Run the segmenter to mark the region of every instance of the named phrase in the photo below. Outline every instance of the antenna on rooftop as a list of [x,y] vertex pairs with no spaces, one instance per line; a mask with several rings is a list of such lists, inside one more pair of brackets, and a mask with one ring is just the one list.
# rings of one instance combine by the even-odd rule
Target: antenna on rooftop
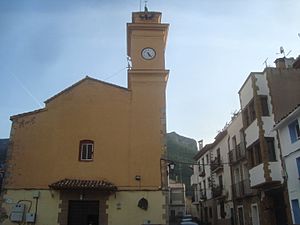
[[291,52],[293,50],[291,50],[286,54],[285,55],[285,51],[282,45],[280,48],[280,52],[275,54],[280,54],[284,56],[284,57],[288,56]]
[[267,69],[268,66],[268,63],[267,62],[268,58],[267,57],[263,63]]

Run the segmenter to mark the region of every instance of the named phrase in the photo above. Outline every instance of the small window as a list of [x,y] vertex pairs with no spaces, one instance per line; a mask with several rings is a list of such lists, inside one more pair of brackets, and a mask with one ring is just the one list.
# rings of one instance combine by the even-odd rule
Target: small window
[[274,145],[274,138],[266,138],[266,140],[268,148],[269,161],[273,162],[276,161],[276,155]]
[[251,163],[251,168],[256,166],[262,163],[262,158],[261,153],[260,144],[261,143],[257,142],[256,143],[249,147],[248,150],[250,155]]
[[233,136],[232,139],[232,149],[236,150],[237,149],[237,145],[236,136]]
[[256,118],[256,115],[254,103],[254,100],[252,100],[249,105],[249,109],[250,119],[251,123],[250,121],[251,124]]
[[213,217],[212,208],[213,207],[209,207],[209,217],[212,218]]
[[248,107],[246,107],[243,111],[242,116],[243,114],[243,124],[245,128],[249,126],[250,125],[250,121],[248,113]]
[[249,126],[256,118],[256,114],[255,109],[254,99],[252,99],[247,106],[244,107],[246,108],[244,108],[242,113],[243,117],[243,124],[245,128]]
[[300,157],[299,157],[297,158],[296,159],[296,160],[298,172],[299,180],[300,178]]
[[256,163],[256,165],[258,165],[262,163],[261,154],[260,144],[258,143],[253,147]]
[[269,116],[268,101],[268,100],[267,96],[260,96],[262,111],[262,116]]
[[221,174],[218,178],[219,180],[219,186],[222,190],[223,188],[223,179]]
[[293,121],[291,124],[288,125],[289,129],[291,142],[293,143],[300,139],[300,133],[298,120]]
[[79,161],[92,161],[93,159],[94,146],[94,142],[90,140],[84,140],[80,141],[80,148],[79,157]]
[[225,206],[224,201],[221,201],[220,204],[220,210],[221,218],[225,218],[226,217]]

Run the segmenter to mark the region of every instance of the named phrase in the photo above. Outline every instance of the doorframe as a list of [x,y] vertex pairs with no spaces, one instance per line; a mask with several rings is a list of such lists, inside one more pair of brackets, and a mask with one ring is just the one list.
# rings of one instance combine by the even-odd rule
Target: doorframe
[[[238,205],[237,208],[238,223],[238,225],[245,225],[245,222],[244,209],[243,205]],[[240,224],[240,220],[239,209],[242,208],[243,224]]]
[[[257,212],[257,218],[258,224],[256,225],[260,225],[260,221],[259,212],[258,204],[256,203],[252,204],[251,205],[251,215],[252,221],[253,219],[253,213],[252,215],[253,206],[256,206]],[[252,222],[252,225],[253,225],[253,221]]]

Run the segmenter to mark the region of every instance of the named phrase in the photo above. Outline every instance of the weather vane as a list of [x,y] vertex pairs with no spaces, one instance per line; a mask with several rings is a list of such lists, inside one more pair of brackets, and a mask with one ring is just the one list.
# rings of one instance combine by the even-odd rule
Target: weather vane
[[[147,3],[149,2],[146,0],[144,0],[144,11],[147,12],[148,12]],[[140,0],[140,13],[142,10],[142,0]]]

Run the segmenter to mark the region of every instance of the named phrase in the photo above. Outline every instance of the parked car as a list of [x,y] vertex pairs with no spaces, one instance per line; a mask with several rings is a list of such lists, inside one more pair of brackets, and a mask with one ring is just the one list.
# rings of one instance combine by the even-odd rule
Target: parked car
[[192,218],[183,218],[182,217],[181,222],[185,222],[192,221]]
[[186,216],[185,214],[182,218],[182,220],[187,219],[193,220],[191,219],[193,219],[192,215],[188,214]]
[[192,215],[187,214],[189,215],[185,215],[181,218],[181,222],[180,225],[186,225],[184,224],[189,225],[191,224],[186,222],[193,222],[193,218]]
[[195,222],[191,221],[184,221],[179,224],[181,225],[199,225]]

